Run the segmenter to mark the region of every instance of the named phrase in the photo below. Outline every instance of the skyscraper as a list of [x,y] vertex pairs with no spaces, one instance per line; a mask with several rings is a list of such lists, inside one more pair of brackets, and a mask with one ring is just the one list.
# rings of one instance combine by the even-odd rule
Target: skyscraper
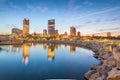
[[53,19],[49,20],[48,21],[48,35],[50,36],[54,36],[55,34],[55,20]]
[[55,30],[55,35],[59,35],[58,30]]
[[79,38],[81,35],[81,34],[78,30],[77,35]]
[[43,35],[47,35],[47,30],[45,28],[43,31]]
[[17,36],[20,34],[20,29],[16,28],[12,28],[12,35]]
[[107,32],[107,37],[111,37],[111,32]]
[[29,34],[29,19],[26,19],[26,17],[23,21],[23,35],[25,35]]
[[70,26],[70,36],[76,36],[76,29],[73,25],[71,28]]

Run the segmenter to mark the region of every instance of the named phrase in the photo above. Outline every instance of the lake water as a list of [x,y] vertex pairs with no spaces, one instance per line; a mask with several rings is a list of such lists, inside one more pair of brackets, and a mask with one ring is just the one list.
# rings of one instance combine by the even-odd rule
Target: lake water
[[83,48],[72,46],[61,45],[49,44],[40,44],[32,43],[34,44],[28,43],[27,44],[21,45],[0,46],[0,80],[37,80],[56,79],[69,79],[84,80],[84,75],[90,68],[90,66],[99,64],[99,61],[93,57],[93,53],[94,54],[91,50],[88,50]]

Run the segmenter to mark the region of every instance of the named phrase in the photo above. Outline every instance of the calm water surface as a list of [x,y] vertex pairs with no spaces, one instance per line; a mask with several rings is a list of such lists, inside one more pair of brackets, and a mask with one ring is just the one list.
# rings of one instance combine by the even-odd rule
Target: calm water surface
[[73,46],[58,45],[52,44],[35,44],[37,43],[31,44],[32,43],[28,43],[23,45],[3,46],[0,46],[0,80],[36,80],[55,79],[69,79],[84,80],[84,73],[88,71],[92,65],[96,65],[100,62],[98,60],[93,57],[93,52],[90,50]]

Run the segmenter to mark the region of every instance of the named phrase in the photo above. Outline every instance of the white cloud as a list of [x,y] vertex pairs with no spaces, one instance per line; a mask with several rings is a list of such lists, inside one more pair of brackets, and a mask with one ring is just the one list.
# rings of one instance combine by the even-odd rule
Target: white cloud
[[48,8],[47,7],[35,6],[37,7],[30,5],[32,4],[26,4],[27,7],[29,11],[36,12],[43,12],[43,13],[48,11]]
[[97,15],[106,13],[118,10],[120,9],[120,7],[115,7],[111,8],[99,11],[89,13],[89,14],[82,15],[75,17],[77,18],[71,19],[71,21],[76,20],[87,17]]
[[48,11],[48,8],[46,7],[39,7],[41,6],[37,7],[37,8],[40,12],[44,12]]
[[11,2],[10,2],[8,3],[11,8],[18,11],[22,9]]
[[93,5],[93,3],[89,1],[86,1],[82,3],[85,5]]

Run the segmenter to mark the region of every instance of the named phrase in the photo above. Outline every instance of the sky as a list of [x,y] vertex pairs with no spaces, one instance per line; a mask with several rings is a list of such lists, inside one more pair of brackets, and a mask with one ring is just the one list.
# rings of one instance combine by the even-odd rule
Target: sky
[[59,29],[59,33],[64,33],[65,31],[69,33],[70,29],[71,26],[75,26],[77,31],[79,31],[83,34],[97,33],[112,32],[120,32],[120,0],[0,0],[0,34],[4,34],[11,33],[11,29],[15,27],[21,29],[23,29],[23,19],[26,18],[30,20],[30,33],[36,32],[38,33],[42,33],[43,31],[43,29],[47,29],[48,25],[48,20],[51,19],[55,19],[55,29]]

